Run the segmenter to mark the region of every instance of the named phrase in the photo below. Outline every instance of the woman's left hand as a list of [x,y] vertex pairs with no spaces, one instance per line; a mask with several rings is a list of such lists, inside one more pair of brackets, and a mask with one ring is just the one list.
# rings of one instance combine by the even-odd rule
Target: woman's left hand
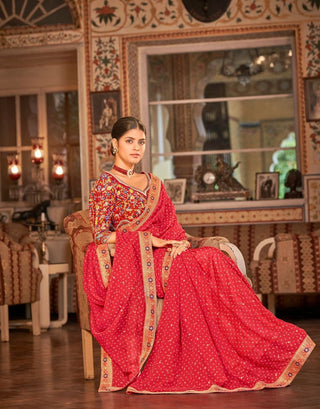
[[177,255],[179,255],[185,251],[190,247],[190,243],[186,240],[181,240],[183,241],[178,241],[174,243],[170,249],[169,249],[171,257],[174,259]]
[[153,247],[167,247],[170,252],[171,256],[171,257],[175,258],[178,254],[179,255],[190,247],[190,243],[186,240],[166,240],[152,236],[152,243]]

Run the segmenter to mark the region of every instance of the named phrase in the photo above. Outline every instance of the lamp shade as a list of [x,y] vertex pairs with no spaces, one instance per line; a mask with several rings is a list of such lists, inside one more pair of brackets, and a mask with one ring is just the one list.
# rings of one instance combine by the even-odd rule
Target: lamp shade
[[32,138],[32,142],[31,159],[33,164],[40,165],[44,160],[44,154],[42,140],[44,139],[40,137],[35,137],[37,138]]
[[8,175],[11,180],[16,181],[21,177],[21,166],[19,165],[18,156],[16,155],[9,155],[7,156],[8,164]]

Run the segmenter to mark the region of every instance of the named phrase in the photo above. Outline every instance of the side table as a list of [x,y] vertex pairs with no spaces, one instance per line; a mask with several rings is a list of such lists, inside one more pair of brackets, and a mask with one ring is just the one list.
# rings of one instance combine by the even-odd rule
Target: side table
[[[68,316],[67,289],[67,275],[69,271],[69,263],[59,263],[57,264],[40,264],[39,267],[42,273],[42,278],[40,286],[40,327],[44,329],[53,328],[59,328],[67,322]],[[50,321],[50,276],[52,276],[56,274],[59,278],[58,291],[58,319]]]

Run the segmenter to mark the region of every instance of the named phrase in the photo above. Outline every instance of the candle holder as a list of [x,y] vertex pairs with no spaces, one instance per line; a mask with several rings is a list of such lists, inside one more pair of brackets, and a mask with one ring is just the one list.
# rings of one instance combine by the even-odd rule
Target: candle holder
[[61,153],[60,154],[56,153],[55,152],[52,156],[53,162],[52,172],[52,176],[55,182],[55,187],[53,188],[54,198],[58,200],[62,200],[64,195],[65,187],[63,181],[65,174],[66,170],[65,165],[65,154]]
[[20,190],[21,186],[19,186],[18,182],[21,176],[21,167],[19,163],[18,155],[16,153],[12,153],[7,155],[8,167],[8,175],[11,181],[10,185],[9,186],[9,198],[12,200],[19,200],[20,196]]
[[46,219],[45,213],[41,213],[41,219],[40,223],[30,223],[29,226],[29,231],[31,234],[31,231],[34,238],[34,227],[36,230],[36,236],[40,242],[40,263],[43,264],[48,264],[49,262],[48,252],[46,243],[47,237],[47,232],[49,227],[50,229],[50,224]]

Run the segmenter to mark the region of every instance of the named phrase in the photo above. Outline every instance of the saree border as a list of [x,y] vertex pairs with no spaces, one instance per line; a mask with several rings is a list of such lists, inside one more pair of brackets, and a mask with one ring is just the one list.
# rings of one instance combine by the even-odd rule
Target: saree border
[[295,353],[283,372],[275,382],[269,383],[259,381],[251,388],[238,388],[230,390],[213,384],[209,389],[201,391],[196,390],[174,391],[159,392],[141,391],[131,387],[127,388],[127,393],[148,394],[186,394],[191,393],[195,394],[212,393],[227,393],[246,391],[255,391],[267,388],[282,388],[290,385],[308,358],[315,346],[315,344],[309,336],[306,336]]
[[152,349],[154,343],[156,330],[157,302],[154,267],[153,261],[152,242],[151,234],[147,232],[139,232],[139,237],[141,256],[142,273],[145,298],[145,319],[144,323],[142,347],[140,358],[140,372]]
[[150,185],[149,194],[147,199],[147,203],[145,208],[141,215],[134,221],[120,227],[119,230],[123,232],[132,231],[136,231],[140,226],[146,222],[153,213],[158,203],[160,195],[161,189],[161,180],[151,174],[150,181]]

